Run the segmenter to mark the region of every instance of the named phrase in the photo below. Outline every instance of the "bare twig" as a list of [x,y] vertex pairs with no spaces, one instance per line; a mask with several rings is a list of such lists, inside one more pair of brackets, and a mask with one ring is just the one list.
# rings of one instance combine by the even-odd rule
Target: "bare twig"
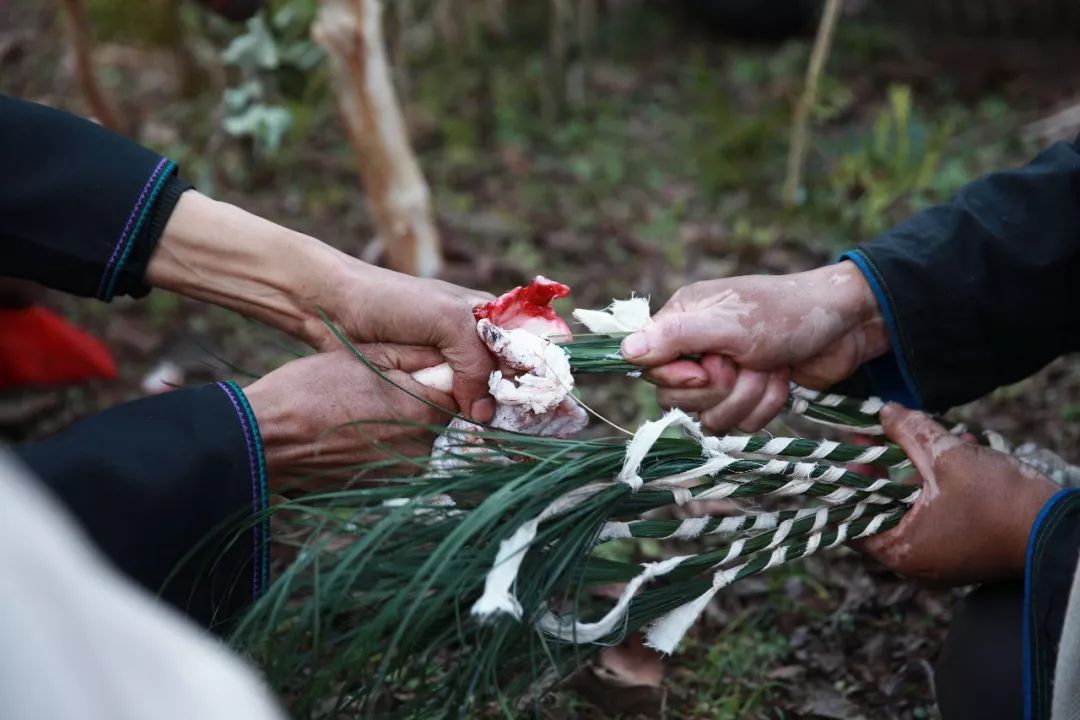
[[94,70],[92,52],[93,43],[90,25],[83,0],[61,0],[60,4],[67,18],[69,37],[74,58],[76,76],[83,96],[92,114],[102,126],[122,134],[125,130],[115,102],[109,92],[100,84]]
[[787,162],[787,171],[782,193],[783,202],[790,207],[797,204],[802,183],[810,119],[816,100],[820,78],[829,56],[836,23],[841,10],[842,0],[827,0],[820,21],[807,70],[803,92],[796,107]]
[[592,84],[595,55],[595,44],[599,15],[597,0],[578,0],[576,11],[575,23],[577,34],[577,43],[580,56],[580,72],[576,74],[573,94],[575,101],[582,104],[587,101],[590,95],[589,91]]
[[549,21],[549,37],[547,83],[547,101],[544,106],[546,119],[550,124],[561,114],[566,98],[566,60],[568,47],[567,26],[572,19],[572,10],[569,0],[550,0]]
[[506,0],[485,0],[485,21],[489,32],[496,37],[503,38],[507,35],[508,31]]
[[448,49],[455,50],[461,45],[462,30],[458,20],[458,15],[454,0],[436,0],[433,11],[434,21],[439,33]]
[[394,90],[381,27],[382,3],[378,0],[323,0],[319,14],[312,28],[313,39],[327,52],[340,111],[357,158],[357,162],[379,237],[385,249],[389,265],[396,270],[422,276],[434,276],[439,272],[442,260],[439,239],[433,221],[429,189],[409,142],[407,128]]

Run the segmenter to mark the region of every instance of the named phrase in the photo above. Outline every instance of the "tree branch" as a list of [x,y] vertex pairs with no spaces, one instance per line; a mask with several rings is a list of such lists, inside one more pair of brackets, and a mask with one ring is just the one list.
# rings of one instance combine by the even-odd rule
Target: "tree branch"
[[339,108],[355,153],[360,175],[390,267],[401,272],[430,277],[439,273],[442,261],[439,239],[433,222],[429,189],[409,142],[408,133],[393,85],[381,27],[382,3],[378,0],[322,0],[321,9],[312,28],[313,39],[327,52]]
[[809,131],[809,122],[816,100],[820,77],[827,61],[830,52],[834,31],[841,8],[842,0],[827,0],[820,21],[807,70],[804,89],[796,108],[790,142],[785,183],[782,192],[783,203],[788,206],[795,206],[799,199]]
[[94,70],[92,53],[93,41],[89,22],[83,0],[60,0],[61,6],[66,16],[70,42],[74,57],[76,75],[80,90],[92,114],[102,126],[124,135],[125,127],[121,120],[116,104],[110,93],[99,82]]

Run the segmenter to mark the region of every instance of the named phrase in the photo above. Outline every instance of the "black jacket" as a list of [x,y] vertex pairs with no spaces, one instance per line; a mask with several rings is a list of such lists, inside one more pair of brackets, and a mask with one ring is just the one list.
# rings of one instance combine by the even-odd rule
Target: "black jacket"
[[[233,614],[266,585],[266,528],[261,519],[268,500],[258,427],[240,388],[228,383],[189,388],[124,404],[78,422],[56,436],[19,447],[15,450],[123,572],[206,624]],[[150,290],[143,280],[147,264],[181,193],[192,186],[177,176],[174,162],[85,120],[40,105],[0,96],[0,163],[8,179],[0,187],[0,274],[33,280],[53,288],[106,301],[117,295],[143,296]]]
[[[1023,379],[1057,357],[1080,349],[1080,316],[1072,282],[1080,283],[1080,144],[1058,143],[1021,168],[991,174],[963,188],[951,202],[929,209],[844,256],[859,266],[877,297],[889,330],[894,353],[864,368],[878,393],[915,407],[939,410],[977,398],[998,387]],[[1030,532],[1025,583],[1025,700],[1027,717],[1037,719],[1049,716],[1052,677],[1070,586],[1080,552],[1080,490],[1063,490],[1045,506]]]

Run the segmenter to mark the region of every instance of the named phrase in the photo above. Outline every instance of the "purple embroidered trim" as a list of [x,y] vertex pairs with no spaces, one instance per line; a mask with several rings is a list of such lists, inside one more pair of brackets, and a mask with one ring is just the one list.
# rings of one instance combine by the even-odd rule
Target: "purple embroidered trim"
[[97,296],[102,299],[106,282],[122,248],[133,221],[158,175],[169,161],[163,157],[152,172],[132,209],[126,222],[120,237],[106,266],[100,281]]
[[[252,489],[252,498],[253,516],[258,514],[260,505],[259,498],[259,487],[257,471],[258,463],[254,453],[246,415],[231,391],[225,383],[219,382],[217,384],[229,398],[239,419],[244,435],[249,458],[249,465],[251,469]],[[253,541],[253,598],[257,598],[259,594],[260,557],[261,558],[260,546],[259,525],[252,527]]]

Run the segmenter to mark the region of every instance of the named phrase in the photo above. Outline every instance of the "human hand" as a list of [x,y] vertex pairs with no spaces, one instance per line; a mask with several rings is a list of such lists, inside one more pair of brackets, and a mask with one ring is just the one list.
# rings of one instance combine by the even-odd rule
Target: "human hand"
[[[422,279],[369,265],[342,254],[335,280],[330,282],[320,303],[346,335],[368,342],[389,342],[436,348],[441,353],[429,366],[446,362],[454,372],[452,392],[458,405],[473,420],[485,422],[491,419],[496,406],[488,391],[488,379],[497,363],[479,337],[473,308],[492,299],[491,295],[436,280]],[[312,345],[321,350],[340,348],[342,343],[321,320],[310,334]]]
[[490,299],[490,295],[439,281],[420,279],[368,265],[321,242],[190,190],[181,196],[146,271],[149,284],[226,307],[276,327],[325,352],[342,346],[316,312],[321,307],[348,338],[361,343],[383,342],[433,347],[442,353],[431,364],[447,361],[454,372],[453,396],[463,412],[479,422],[489,421],[495,409],[486,385],[495,363],[478,336],[471,308]]
[[[434,435],[416,424],[435,425],[446,423],[448,416],[415,398],[374,373],[347,350],[336,350],[295,360],[258,379],[244,390],[259,425],[271,484],[279,491],[298,477],[317,475],[340,477],[339,471],[352,465],[392,457],[391,453],[418,455],[429,454]],[[434,404],[452,411],[457,410],[452,398],[414,382],[408,373],[439,361],[440,353],[430,348],[388,345],[358,346],[359,350],[394,382]]]
[[895,528],[852,545],[896,572],[931,585],[957,585],[1023,576],[1027,541],[1035,517],[1059,487],[1041,473],[1006,454],[965,441],[947,431],[924,414],[889,403],[880,413],[884,431],[904,449],[917,471],[913,481],[922,486],[922,493]]
[[[644,376],[658,386],[661,405],[700,412],[703,424],[713,430],[727,430],[734,426],[749,432],[760,430],[781,410],[788,394],[788,377],[808,387],[825,388],[847,377],[861,364],[888,351],[888,335],[874,296],[855,264],[846,262],[801,273],[781,276],[747,276],[700,282],[679,289],[643,330],[624,339],[621,352],[630,362],[651,368]],[[687,355],[701,355],[701,361],[678,359]]]

